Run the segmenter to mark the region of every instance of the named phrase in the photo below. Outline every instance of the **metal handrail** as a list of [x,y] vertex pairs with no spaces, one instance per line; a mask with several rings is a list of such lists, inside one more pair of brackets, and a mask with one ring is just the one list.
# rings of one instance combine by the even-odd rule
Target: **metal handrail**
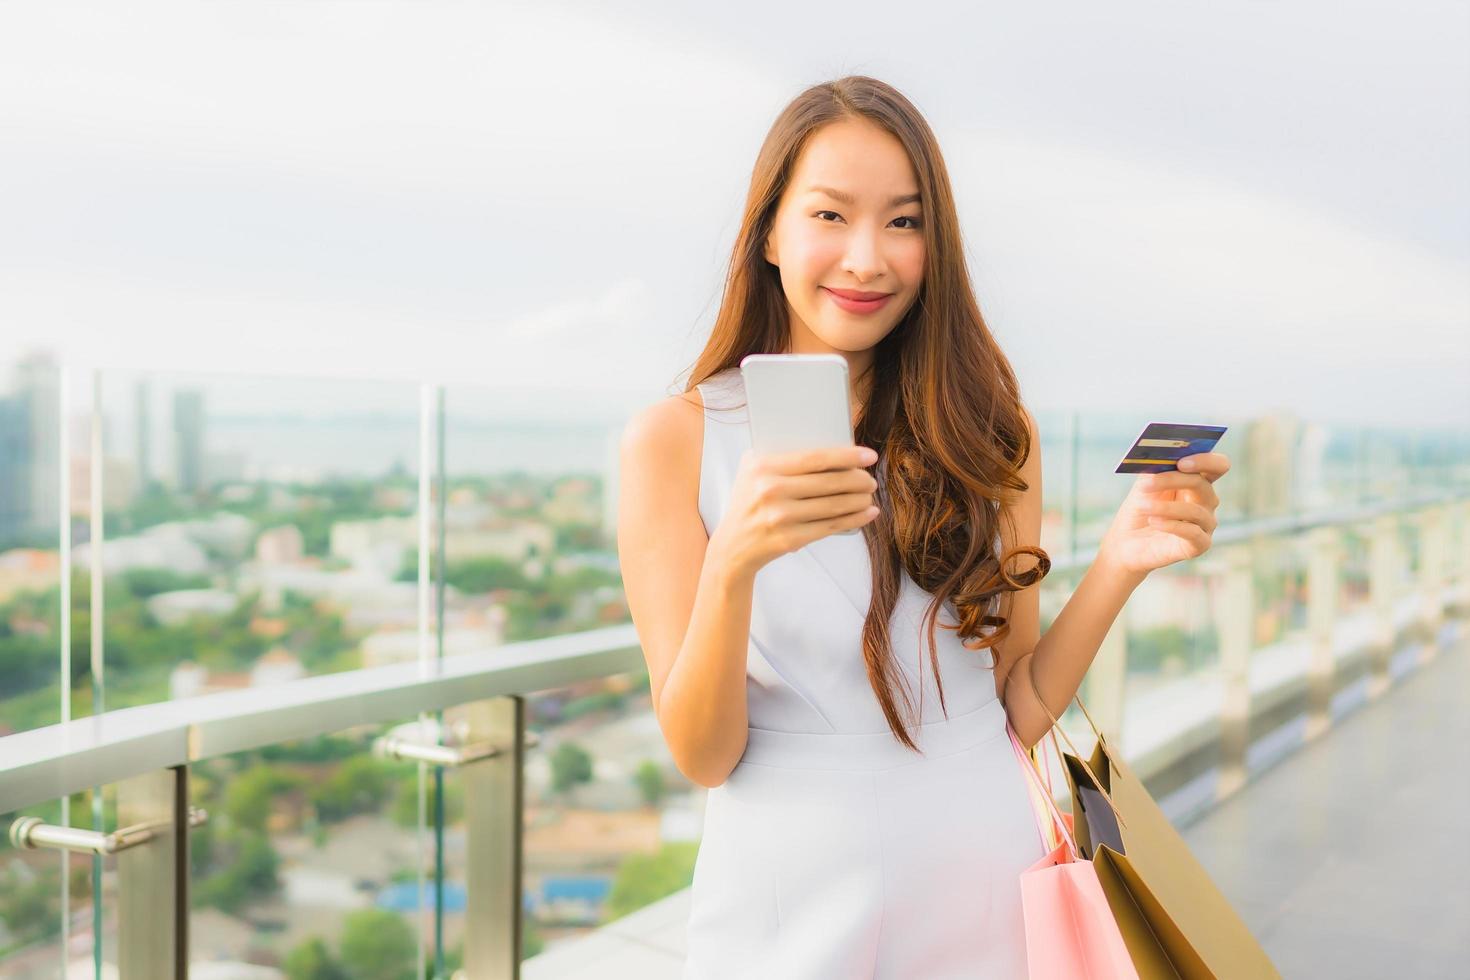
[[410,718],[417,714],[508,694],[523,694],[566,686],[586,679],[631,672],[645,665],[634,626],[624,625],[516,643],[424,663],[411,662],[310,677],[263,687],[216,693],[121,709],[0,738],[0,813],[9,812],[140,774],[295,739]]
[[[496,696],[531,693],[636,670],[645,665],[634,625],[622,625],[511,644],[425,663],[410,662],[309,677],[270,686],[210,694],[121,709],[0,738],[0,813],[11,812],[140,774],[277,743],[386,722]],[[1360,506],[1243,522],[1218,528],[1213,537],[1216,546],[1263,536],[1295,535],[1316,527],[1354,525],[1383,515],[1464,499],[1463,491],[1441,491]],[[1052,572],[1083,570],[1096,557],[1096,545],[1052,560]]]

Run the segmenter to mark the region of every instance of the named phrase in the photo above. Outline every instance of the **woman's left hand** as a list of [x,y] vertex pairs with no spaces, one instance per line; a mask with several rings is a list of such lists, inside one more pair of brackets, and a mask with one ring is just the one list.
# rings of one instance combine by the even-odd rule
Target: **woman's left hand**
[[1212,484],[1230,470],[1229,460],[1223,453],[1211,452],[1184,457],[1177,463],[1181,470],[1139,475],[1100,544],[1098,557],[1125,571],[1140,574],[1201,555],[1211,547],[1219,499]]

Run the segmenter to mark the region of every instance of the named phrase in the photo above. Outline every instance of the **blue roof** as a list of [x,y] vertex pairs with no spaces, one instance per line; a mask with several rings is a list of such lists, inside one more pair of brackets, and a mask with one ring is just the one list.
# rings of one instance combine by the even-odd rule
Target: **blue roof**
[[603,901],[611,890],[611,879],[606,876],[544,876],[542,883],[542,897],[544,901],[552,901],[562,899],[586,900],[596,902]]
[[[398,911],[414,911],[420,906],[415,901],[416,882],[409,881],[390,885],[379,892],[375,902],[378,907]],[[466,894],[464,886],[453,882],[445,882],[444,887],[444,910],[450,912],[460,912],[466,909]],[[432,881],[426,881],[422,897],[422,906],[433,909],[435,901],[435,891]]]

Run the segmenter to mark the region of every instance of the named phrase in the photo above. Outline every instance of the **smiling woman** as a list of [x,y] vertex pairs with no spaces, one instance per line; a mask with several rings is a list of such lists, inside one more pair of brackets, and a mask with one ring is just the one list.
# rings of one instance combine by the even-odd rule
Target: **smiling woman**
[[[895,89],[872,78],[850,77],[806,90],[781,112],[759,152],[717,322],[685,393],[636,417],[623,441],[618,539],[625,589],[649,667],[659,724],[681,770],[709,789],[705,831],[694,873],[686,971],[690,980],[744,977],[1015,977],[1027,975],[1018,876],[1045,853],[1021,772],[1006,737],[1005,668],[1036,645],[1036,585],[1051,567],[1040,546],[1040,440],[1007,360],[990,334],[971,290],[949,181],[935,137],[917,109]],[[752,453],[739,362],[750,353],[836,353],[848,361],[859,447],[757,458]],[[1019,571],[1007,565],[1025,554],[1038,559]]]
[[[1132,589],[1149,570],[1208,549],[1218,498],[1209,485],[1229,468],[1221,453],[1196,453],[1197,470],[1134,488],[1101,543],[1093,565],[1042,637],[1037,586],[1051,568],[1041,546],[1041,442],[1034,416],[1021,402],[1015,375],[980,314],[966,270],[953,197],[936,139],[916,108],[891,86],[864,76],[813,86],[782,111],[759,153],[718,319],[686,392],[635,417],[622,444],[618,545],[625,589],[647,662],[658,721],[676,763],[689,778],[710,788],[691,894],[686,977],[1017,978],[1029,974],[1019,878],[1048,852],[1013,745],[1033,746],[1072,697]],[[739,363],[751,353],[838,354],[848,362],[856,445],[755,456]]]

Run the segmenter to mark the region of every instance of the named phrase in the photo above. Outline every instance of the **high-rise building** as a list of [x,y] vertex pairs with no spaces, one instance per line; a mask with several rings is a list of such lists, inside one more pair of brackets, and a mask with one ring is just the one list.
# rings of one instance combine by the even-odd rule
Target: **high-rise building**
[[55,358],[45,353],[35,353],[21,360],[15,372],[15,396],[25,405],[29,443],[29,480],[28,521],[32,530],[55,528],[58,524],[60,485],[60,372]]
[[609,427],[605,434],[603,451],[601,517],[603,525],[601,529],[601,538],[605,545],[610,548],[616,544],[616,535],[618,500],[618,488],[620,477],[620,449],[623,425]]
[[135,388],[135,460],[137,488],[140,493],[146,492],[152,478],[151,451],[150,389],[147,380],[139,380]]
[[48,353],[32,353],[18,362],[12,376],[12,394],[0,399],[0,543],[57,527],[58,520],[60,484],[59,460],[60,372],[56,362]]
[[31,445],[28,407],[19,397],[0,398],[0,550],[9,542],[23,534],[30,524],[31,474]]
[[173,409],[173,422],[175,437],[175,469],[177,488],[181,493],[198,493],[204,489],[205,473],[205,413],[203,392],[196,389],[186,389],[174,392]]

